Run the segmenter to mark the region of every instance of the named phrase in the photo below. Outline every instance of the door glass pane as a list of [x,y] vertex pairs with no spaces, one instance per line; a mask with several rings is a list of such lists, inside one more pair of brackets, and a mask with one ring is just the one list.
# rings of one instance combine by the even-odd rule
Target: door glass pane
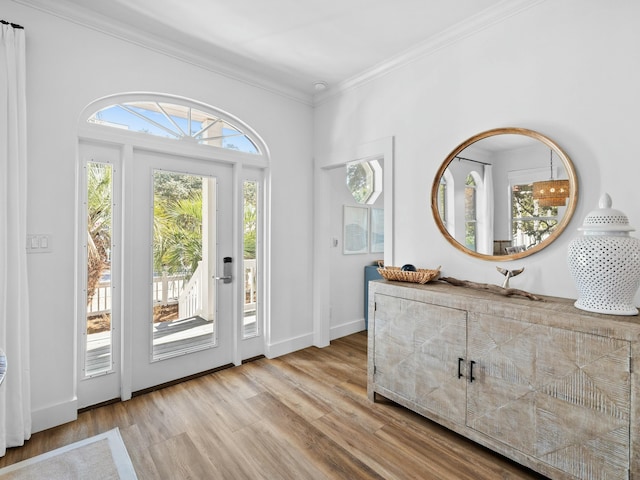
[[108,164],[89,162],[86,166],[87,201],[86,205],[87,215],[87,269],[85,351],[84,366],[85,377],[110,371],[112,367],[112,334],[111,315],[112,311],[111,262],[112,214],[112,166]]
[[153,361],[215,346],[215,283],[211,276],[215,265],[215,222],[216,204],[215,179],[196,175],[155,170],[154,174],[153,247],[153,286],[152,355]]
[[243,327],[242,334],[243,338],[253,337],[259,335],[258,322],[258,311],[257,307],[258,301],[257,278],[257,249],[258,227],[257,217],[258,206],[257,202],[258,194],[258,183],[255,181],[245,181],[243,185],[244,227],[243,233],[244,255],[243,261],[244,279],[244,304]]

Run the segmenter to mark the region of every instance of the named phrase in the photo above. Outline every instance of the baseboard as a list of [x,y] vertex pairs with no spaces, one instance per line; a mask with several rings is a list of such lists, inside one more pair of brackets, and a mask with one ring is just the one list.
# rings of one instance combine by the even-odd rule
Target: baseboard
[[[279,342],[271,344],[267,346],[267,353],[264,355],[268,358],[274,358],[306,348],[314,345],[313,340],[313,334],[307,334],[298,337],[292,338]],[[332,340],[360,332],[365,330],[365,322],[364,318],[359,318],[330,328],[330,340]]]
[[268,358],[273,358],[309,347],[313,345],[313,334],[307,334],[298,337],[292,338],[279,342],[267,345],[267,351],[265,356]]
[[76,398],[72,399],[72,400],[32,411],[32,434],[41,431],[66,423],[77,420],[78,403]]
[[365,330],[365,322],[364,317],[360,319],[354,320],[336,326],[332,326],[330,330],[330,340],[332,340],[360,332]]

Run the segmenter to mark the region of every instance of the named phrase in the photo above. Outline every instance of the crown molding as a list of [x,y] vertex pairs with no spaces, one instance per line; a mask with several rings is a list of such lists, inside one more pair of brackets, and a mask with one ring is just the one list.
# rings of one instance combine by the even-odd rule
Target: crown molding
[[63,0],[11,0],[17,3],[41,11],[112,37],[199,67],[209,71],[309,106],[316,106],[339,94],[358,87],[406,66],[424,57],[458,42],[497,23],[501,22],[541,3],[546,0],[504,0],[498,4],[483,11],[422,42],[400,54],[386,60],[321,92],[305,92],[290,81],[291,74],[253,70],[245,65],[241,67],[228,61],[212,59],[211,54],[147,32],[141,32],[114,21],[106,16]]
[[479,13],[435,35],[400,54],[386,60],[350,78],[345,80],[323,92],[318,92],[314,97],[314,105],[319,105],[331,98],[349,90],[356,88],[404,67],[422,58],[449,46],[520,13],[546,1],[544,0],[503,0],[502,2]]
[[226,77],[309,106],[313,105],[313,94],[305,92],[286,82],[275,74],[270,74],[264,71],[251,71],[251,69],[212,59],[203,52],[194,51],[188,47],[150,33],[137,31],[110,19],[104,15],[81,8],[64,0],[11,0],[21,5],[39,10],[43,12],[112,37],[170,57]]

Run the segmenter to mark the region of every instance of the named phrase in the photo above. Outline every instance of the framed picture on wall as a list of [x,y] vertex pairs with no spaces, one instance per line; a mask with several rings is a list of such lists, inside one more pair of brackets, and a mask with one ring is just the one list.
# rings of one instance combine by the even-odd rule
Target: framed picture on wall
[[370,253],[377,253],[384,252],[384,210],[381,208],[370,208]]
[[369,217],[369,211],[368,207],[350,206],[345,205],[343,209],[343,254],[363,254],[369,252],[369,229],[368,225]]

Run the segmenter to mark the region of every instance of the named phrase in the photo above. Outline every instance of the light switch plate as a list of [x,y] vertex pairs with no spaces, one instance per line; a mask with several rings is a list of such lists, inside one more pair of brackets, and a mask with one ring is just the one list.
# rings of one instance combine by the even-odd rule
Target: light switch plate
[[51,247],[52,243],[50,234],[28,234],[27,237],[26,247],[27,253],[51,253]]

